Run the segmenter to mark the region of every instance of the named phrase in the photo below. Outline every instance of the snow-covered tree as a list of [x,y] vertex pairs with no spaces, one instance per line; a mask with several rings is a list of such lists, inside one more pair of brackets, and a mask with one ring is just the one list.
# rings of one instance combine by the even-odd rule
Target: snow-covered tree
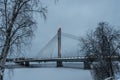
[[[116,69],[118,65],[114,65],[116,64],[112,61],[112,57],[115,56],[119,56],[120,51],[119,47],[120,49],[120,31],[118,28],[117,30],[113,27],[111,27],[108,23],[104,22],[100,22],[102,23],[99,23],[97,29],[96,27],[95,31],[91,31],[90,34],[89,32],[85,38],[81,38],[80,43],[81,47],[81,51],[85,53],[84,54],[88,57],[93,57],[97,59],[97,62],[93,62],[95,61],[93,59],[91,63],[93,67],[92,72],[92,73],[94,80],[103,80],[108,77],[113,77],[114,79],[115,73],[115,69]],[[88,61],[90,61],[89,58]],[[110,58],[107,58],[108,57]]]

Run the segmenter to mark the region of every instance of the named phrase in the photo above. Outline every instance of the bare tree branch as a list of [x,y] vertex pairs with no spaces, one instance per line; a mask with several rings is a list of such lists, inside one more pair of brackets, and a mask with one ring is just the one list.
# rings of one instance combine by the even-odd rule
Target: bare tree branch
[[[94,61],[91,62],[93,67],[93,69],[92,73],[94,77],[94,80],[103,80],[108,77],[113,77],[114,79],[115,75],[115,70],[118,65],[113,65],[115,64],[112,60],[111,58],[114,56],[118,56],[119,58],[120,54],[120,31],[113,28],[107,23],[103,22],[102,22],[98,24],[98,26],[95,31],[88,34],[87,35],[86,37],[81,39],[80,41],[81,47],[81,51],[83,51],[86,55],[86,56],[90,58],[88,58],[88,62],[90,62],[91,55],[92,57],[96,57],[98,60],[98,62],[94,62]],[[109,57],[109,59],[108,59],[104,57]]]
[[46,20],[46,14],[47,12],[46,7],[43,7],[40,0],[0,0],[0,50],[1,54],[0,57],[1,55],[0,62],[0,80],[3,80],[4,67],[6,62],[6,59],[11,52],[13,53],[11,54],[16,54],[17,50],[21,51],[19,50],[21,49],[22,51],[25,47],[24,46],[29,43],[30,43],[31,40],[30,40],[33,35],[33,33],[35,29],[34,29],[36,25],[34,24],[36,24],[33,14],[36,13],[42,14],[42,15]]

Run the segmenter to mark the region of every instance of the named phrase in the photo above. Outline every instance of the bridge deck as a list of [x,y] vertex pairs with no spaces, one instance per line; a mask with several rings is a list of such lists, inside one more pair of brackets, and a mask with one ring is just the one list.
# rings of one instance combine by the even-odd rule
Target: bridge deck
[[[94,58],[96,57],[92,58],[94,57],[91,58],[85,57],[70,57],[66,58],[44,58],[46,59],[40,58],[14,58],[10,59],[10,58],[5,61],[8,62],[16,62],[14,63],[19,62],[54,62],[58,61],[67,62],[78,62],[91,61],[95,61],[93,62],[98,61],[99,61],[99,58]],[[101,58],[104,59],[109,59],[107,60],[111,59],[113,61],[119,61],[120,59],[120,57],[118,56],[114,56],[112,57]]]
[[[80,57],[71,57],[67,58],[51,58],[47,59],[37,58],[13,58],[9,59],[11,58],[7,59],[6,60],[7,63],[6,68],[17,68],[22,67],[33,68],[37,67],[35,68],[39,67],[41,66],[32,66],[30,65],[35,65],[34,62],[38,64],[40,62],[55,62],[59,61],[64,62],[84,62],[88,61],[89,62],[94,62],[92,61],[96,62],[100,60],[98,58],[94,58]],[[120,61],[120,57],[116,56],[118,57],[115,56],[113,57],[107,57],[108,61],[110,59],[113,61]],[[14,65],[11,63],[16,63]],[[104,57],[103,59],[105,59]],[[16,64],[18,65],[15,65]]]
[[36,58],[17,58],[11,59],[7,59],[6,62],[16,62],[14,63],[19,62],[54,62],[58,61],[69,62],[84,62],[85,60],[85,58],[77,57],[73,57],[75,58],[53,58],[49,59],[51,58],[48,59]]

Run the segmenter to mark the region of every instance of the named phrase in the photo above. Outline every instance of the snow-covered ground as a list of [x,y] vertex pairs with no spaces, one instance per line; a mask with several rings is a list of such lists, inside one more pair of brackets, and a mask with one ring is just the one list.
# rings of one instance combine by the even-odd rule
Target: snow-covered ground
[[[56,68],[56,62],[43,62],[39,64],[34,63],[36,64],[30,66],[32,67],[30,68],[21,67],[20,65],[16,65],[16,69],[12,70],[14,69],[6,69],[5,72],[4,79],[7,80],[92,80],[92,76],[91,75],[90,70],[84,70],[83,67],[83,63],[81,62],[65,62],[63,63],[63,67],[59,68]],[[115,78],[115,80],[120,80],[120,73],[116,73]],[[104,79],[106,80],[111,80],[108,78]],[[34,67],[38,67],[39,68],[34,68]]]
[[[12,71],[9,71],[14,75],[9,74],[9,72],[7,69],[6,69],[4,78],[6,79],[4,80],[8,80],[8,79],[10,80],[92,80],[91,74],[89,70],[85,70],[80,68],[81,67],[75,67],[79,65],[79,63],[75,63],[74,62],[71,67],[70,63],[67,63],[67,66],[66,66],[62,68],[57,68],[52,66],[53,67],[48,67],[52,65],[47,66],[49,65],[47,64],[46,68],[44,63],[44,66],[43,63],[41,68],[22,68],[14,69],[14,72],[12,73]],[[7,76],[11,76],[11,78],[9,77]],[[75,65],[74,67],[73,64]]]
[[[15,68],[14,73],[11,79],[12,80],[92,80],[91,77],[91,75],[89,71],[87,70],[78,69],[66,68],[38,68],[30,69],[32,68],[26,69],[28,68],[25,68],[21,69],[16,69]],[[5,80],[8,80],[9,77],[5,77]]]

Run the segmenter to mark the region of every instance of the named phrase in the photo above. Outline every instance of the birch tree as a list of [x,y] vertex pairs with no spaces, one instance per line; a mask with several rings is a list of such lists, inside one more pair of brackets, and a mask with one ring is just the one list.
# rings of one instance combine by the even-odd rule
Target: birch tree
[[46,20],[46,14],[47,12],[46,7],[43,7],[40,0],[0,0],[0,80],[3,80],[3,76],[5,68],[6,59],[8,55],[9,55],[11,51],[13,55],[15,51],[19,50],[28,43],[33,35],[34,29],[36,25],[35,25],[36,23],[34,17],[34,13],[40,13],[40,15],[42,15]]

